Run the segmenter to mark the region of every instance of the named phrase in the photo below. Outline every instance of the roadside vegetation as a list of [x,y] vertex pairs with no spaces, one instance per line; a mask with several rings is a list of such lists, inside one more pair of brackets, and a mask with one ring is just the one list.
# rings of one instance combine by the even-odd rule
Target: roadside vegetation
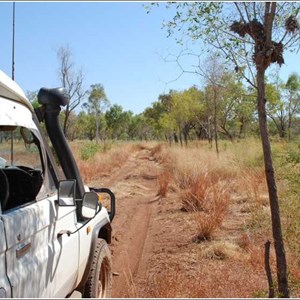
[[[168,215],[178,233],[180,231],[175,222],[181,223],[180,219],[185,219],[184,235],[191,236],[186,245],[188,251],[184,254],[182,248],[178,249],[178,257],[188,256],[190,251],[192,260],[194,251],[200,261],[199,265],[200,273],[191,281],[185,272],[177,272],[172,266],[175,260],[170,263],[157,280],[158,289],[149,291],[151,296],[164,297],[268,297],[268,285],[265,273],[265,252],[264,245],[268,240],[272,241],[269,200],[262,162],[262,153],[259,139],[247,139],[240,142],[233,142],[221,141],[219,157],[206,143],[195,143],[185,147],[171,146],[166,145],[155,147],[160,151],[154,151],[154,155],[163,165],[162,176],[158,176],[158,194],[162,196],[162,201],[171,201],[176,198],[177,216]],[[273,145],[282,216],[283,231],[285,239],[290,281],[291,296],[299,297],[300,270],[299,241],[300,228],[299,223],[299,205],[298,201],[299,189],[298,179],[299,175],[299,148],[296,142],[290,143],[275,141]],[[273,276],[276,276],[275,254],[271,251],[270,263]],[[175,268],[184,269],[186,262],[178,260]],[[175,290],[165,288],[169,285],[173,286]],[[248,271],[243,273],[238,267]],[[227,283],[221,280],[228,277]],[[236,277],[236,272],[241,275]]]

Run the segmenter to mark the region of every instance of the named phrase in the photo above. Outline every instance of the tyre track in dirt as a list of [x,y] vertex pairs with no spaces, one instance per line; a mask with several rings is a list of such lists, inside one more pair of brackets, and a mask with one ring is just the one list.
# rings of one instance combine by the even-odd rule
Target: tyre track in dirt
[[159,164],[154,161],[149,150],[144,149],[132,154],[122,167],[111,176],[107,177],[101,179],[101,185],[109,188],[116,194],[116,214],[112,224],[113,230],[113,235],[111,247],[113,262],[113,273],[114,271],[112,297],[116,298],[133,297],[142,297],[139,294],[140,287],[146,279],[148,267],[148,261],[151,256],[151,249],[154,226],[153,221],[153,217],[157,208],[156,185],[156,177],[160,170]]

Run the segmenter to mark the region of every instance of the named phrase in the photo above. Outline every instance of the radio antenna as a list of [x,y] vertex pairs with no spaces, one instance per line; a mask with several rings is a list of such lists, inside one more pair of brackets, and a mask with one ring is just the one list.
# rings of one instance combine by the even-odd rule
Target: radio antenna
[[13,2],[13,28],[12,45],[12,80],[14,80],[15,63],[15,2]]
[[[12,80],[14,80],[15,64],[15,2],[13,2],[13,28],[12,45]],[[14,159],[14,151],[13,134],[13,129],[11,132],[11,165],[13,165]]]

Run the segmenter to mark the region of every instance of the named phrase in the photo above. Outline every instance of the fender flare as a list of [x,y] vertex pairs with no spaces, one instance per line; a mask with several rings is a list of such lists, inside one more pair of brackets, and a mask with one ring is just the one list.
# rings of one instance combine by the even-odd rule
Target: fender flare
[[107,223],[103,225],[103,224],[104,223],[100,222],[94,226],[92,233],[90,250],[88,260],[81,280],[76,289],[77,291],[82,292],[83,292],[90,270],[92,264],[92,260],[93,254],[95,250],[96,244],[97,239],[99,238],[104,239],[109,245],[111,242],[111,238],[112,228],[110,222],[107,222]]

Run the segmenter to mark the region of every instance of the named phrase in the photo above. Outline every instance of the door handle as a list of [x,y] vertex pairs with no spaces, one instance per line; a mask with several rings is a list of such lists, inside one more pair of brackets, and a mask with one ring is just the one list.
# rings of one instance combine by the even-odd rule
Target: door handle
[[19,258],[25,255],[31,248],[31,242],[27,242],[29,243],[23,243],[19,246],[17,247],[16,252],[16,257]]

